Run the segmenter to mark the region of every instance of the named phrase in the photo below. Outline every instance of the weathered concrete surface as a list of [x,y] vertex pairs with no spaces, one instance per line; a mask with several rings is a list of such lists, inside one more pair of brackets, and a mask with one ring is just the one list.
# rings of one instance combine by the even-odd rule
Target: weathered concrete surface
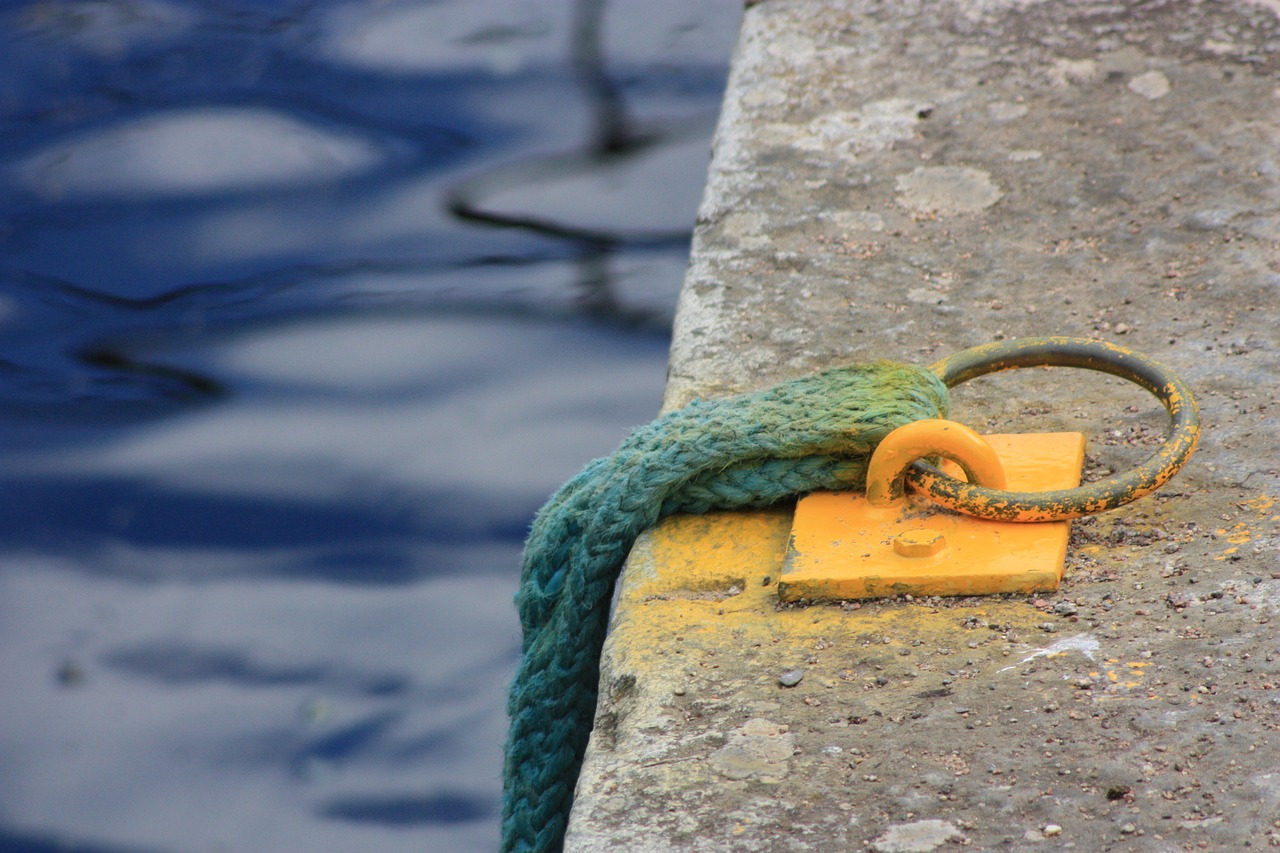
[[[747,9],[677,323],[667,404],[759,386],[834,364],[883,356],[922,362],[996,338],[1061,333],[1113,339],[1172,365],[1196,388],[1207,427],[1194,462],[1157,496],[1075,527],[1064,588],[1042,599],[923,600],[779,610],[774,590],[789,523],[787,510],[672,522],[640,544],[629,565],[605,658],[600,709],[567,843],[570,850],[929,850],[962,842],[973,849],[1226,850],[1280,846],[1280,371],[1280,2],[1227,3],[905,2],[769,0]],[[1149,398],[1114,379],[1065,371],[1025,371],[977,381],[958,392],[959,419],[989,431],[1082,430],[1090,434],[1091,474],[1132,464],[1159,440],[1164,415]],[[696,532],[722,543],[695,566],[671,549]]]

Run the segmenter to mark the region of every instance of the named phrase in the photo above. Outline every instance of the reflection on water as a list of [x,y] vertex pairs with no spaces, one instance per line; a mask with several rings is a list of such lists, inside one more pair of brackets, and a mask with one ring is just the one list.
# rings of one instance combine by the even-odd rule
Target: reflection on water
[[41,0],[0,9],[0,649],[0,850],[478,850],[494,846],[504,695],[519,641],[511,599],[527,520],[553,488],[656,411],[664,372],[666,339],[739,8],[732,0],[605,5],[587,0],[344,2]]

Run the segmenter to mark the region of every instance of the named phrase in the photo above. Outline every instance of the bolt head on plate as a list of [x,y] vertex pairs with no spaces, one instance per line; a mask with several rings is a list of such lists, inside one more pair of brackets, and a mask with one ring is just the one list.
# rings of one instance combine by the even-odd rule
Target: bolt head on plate
[[905,557],[919,558],[932,556],[940,552],[946,545],[946,539],[940,531],[930,528],[921,528],[903,532],[894,538],[893,547],[896,553]]

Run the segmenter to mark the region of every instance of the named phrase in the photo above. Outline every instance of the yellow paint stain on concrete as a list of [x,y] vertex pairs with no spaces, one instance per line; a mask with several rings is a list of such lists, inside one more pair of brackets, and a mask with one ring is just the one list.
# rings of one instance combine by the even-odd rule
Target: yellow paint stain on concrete
[[[1248,501],[1243,502],[1240,506],[1254,511],[1260,514],[1268,514],[1276,505],[1276,499],[1268,495],[1261,495]],[[1273,516],[1271,520],[1280,520],[1280,516]]]
[[[1130,671],[1122,674],[1119,670],[1114,668],[1106,670],[1105,675],[1112,688],[1128,690],[1135,690],[1144,686],[1143,677],[1145,668],[1151,666],[1151,661],[1130,661],[1123,664]],[[1099,701],[1111,701],[1134,697],[1123,694],[1109,693],[1095,698]],[[1109,658],[1106,662],[1113,665],[1120,664],[1122,659],[1116,658]],[[1096,678],[1099,674],[1095,672],[1090,676]],[[1150,695],[1146,698],[1157,698]]]
[[1265,494],[1234,504],[1253,516],[1236,522],[1230,528],[1222,527],[1215,529],[1214,536],[1225,539],[1230,546],[1213,559],[1217,561],[1227,560],[1239,551],[1240,546],[1274,533],[1276,522],[1280,522],[1280,515],[1273,513],[1278,501],[1273,497]]
[[715,669],[725,659],[724,677],[777,678],[772,668],[745,671],[742,662],[745,658],[803,660],[813,657],[822,663],[805,665],[805,671],[819,687],[826,678],[835,688],[862,687],[864,680],[876,678],[873,667],[849,667],[849,653],[856,649],[863,659],[869,646],[877,655],[899,655],[902,649],[935,650],[961,646],[967,658],[989,658],[992,666],[1008,664],[1006,642],[991,642],[972,650],[964,641],[989,638],[989,629],[966,631],[960,624],[970,615],[984,625],[997,623],[1025,636],[1034,636],[1044,615],[1016,600],[986,599],[976,607],[932,608],[921,604],[880,607],[862,604],[798,606],[781,605],[777,592],[791,526],[792,511],[785,507],[758,511],[712,513],[668,518],[638,540],[624,575],[606,651],[616,672],[621,670],[677,688],[688,672]]

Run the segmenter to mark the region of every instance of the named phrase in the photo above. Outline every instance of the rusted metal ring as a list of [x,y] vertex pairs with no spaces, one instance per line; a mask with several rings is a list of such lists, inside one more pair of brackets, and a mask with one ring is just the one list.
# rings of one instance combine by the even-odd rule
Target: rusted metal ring
[[995,450],[978,434],[966,425],[943,419],[926,419],[908,423],[890,432],[876,447],[868,463],[866,497],[871,506],[890,506],[904,497],[906,473],[915,461],[939,456],[950,459],[961,467],[969,483],[981,484],[996,489],[1003,489],[1007,483],[1003,466]]
[[922,460],[913,463],[907,475],[907,484],[933,502],[964,514],[987,519],[1020,522],[1064,520],[1114,509],[1146,495],[1163,485],[1185,464],[1196,448],[1200,431],[1199,412],[1189,387],[1177,376],[1148,357],[1107,342],[1073,337],[1036,337],[989,344],[961,351],[931,366],[931,370],[950,388],[974,378],[1003,370],[1045,366],[1071,367],[1100,371],[1131,381],[1155,395],[1172,419],[1170,432],[1159,450],[1135,468],[1077,488],[1040,492],[1016,492],[987,488],[952,478]]

